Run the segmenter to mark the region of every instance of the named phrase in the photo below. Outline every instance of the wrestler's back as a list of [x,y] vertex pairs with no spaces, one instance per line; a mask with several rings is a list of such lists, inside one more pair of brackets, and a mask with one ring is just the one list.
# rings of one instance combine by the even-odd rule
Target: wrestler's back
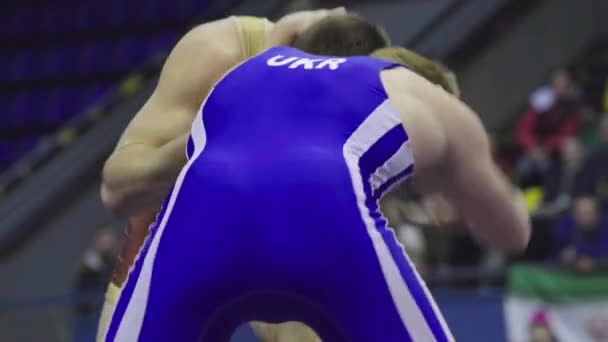
[[[275,188],[282,182],[286,186],[330,186],[336,183],[340,187],[351,181],[345,163],[345,145],[353,133],[371,116],[378,118],[386,132],[368,132],[372,134],[388,135],[381,145],[368,153],[360,166],[373,180],[372,191],[377,198],[386,190],[384,184],[392,176],[391,184],[410,172],[402,173],[414,163],[407,143],[408,138],[401,124],[401,118],[388,100],[380,79],[380,71],[396,64],[368,57],[337,58],[313,56],[291,48],[277,47],[269,50],[247,61],[225,76],[210,94],[194,122],[192,134],[188,144],[188,155],[191,160],[199,157],[204,160],[193,162],[192,168],[201,170],[201,174],[223,167],[224,178],[229,179],[231,184],[249,184],[249,186]],[[392,158],[398,160],[398,164],[386,166],[386,171],[380,167]],[[277,172],[286,174],[285,179],[277,178]],[[354,146],[363,150],[370,146]],[[355,151],[361,154],[367,151]]]

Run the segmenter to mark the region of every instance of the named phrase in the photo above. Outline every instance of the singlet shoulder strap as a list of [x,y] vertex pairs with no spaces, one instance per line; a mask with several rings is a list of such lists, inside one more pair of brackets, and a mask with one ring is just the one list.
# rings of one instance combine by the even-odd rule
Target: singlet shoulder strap
[[269,26],[269,21],[265,18],[246,16],[235,16],[234,18],[237,25],[237,29],[238,31],[242,50],[245,58],[249,58],[263,51],[266,47],[266,39]]

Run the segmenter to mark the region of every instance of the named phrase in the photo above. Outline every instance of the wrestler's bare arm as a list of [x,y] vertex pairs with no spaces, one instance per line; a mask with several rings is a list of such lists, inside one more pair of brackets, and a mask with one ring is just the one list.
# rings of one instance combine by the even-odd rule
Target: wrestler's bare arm
[[510,252],[521,251],[526,247],[530,236],[530,226],[527,211],[519,205],[512,187],[496,166],[490,152],[488,137],[477,115],[459,100],[417,75],[402,68],[387,71],[387,75],[383,74],[383,79],[391,100],[402,115],[404,124],[409,135],[416,165],[414,184],[421,192],[441,194],[456,208],[469,224],[471,232],[482,243]]
[[[216,80],[228,70],[246,57],[240,45],[238,30],[232,17],[198,26],[185,35],[176,46],[165,63],[157,86],[153,94],[132,120],[123,134],[115,150],[104,166],[101,194],[104,205],[118,216],[128,216],[150,209],[158,208],[185,162],[185,144],[192,121],[202,101]],[[344,7],[331,10],[320,10],[295,12],[284,17],[275,24],[269,23],[268,46],[289,45],[297,35],[318,20],[329,15],[345,14]]]
[[215,81],[226,71],[237,63],[241,58],[241,51],[235,26],[232,20],[225,19],[195,27],[179,41],[169,56],[162,70],[157,86],[152,95],[131,121],[119,141],[115,150],[106,162],[103,170],[102,199],[105,206],[118,216],[128,216],[152,208],[158,208],[185,162],[185,143],[193,120],[202,101]]

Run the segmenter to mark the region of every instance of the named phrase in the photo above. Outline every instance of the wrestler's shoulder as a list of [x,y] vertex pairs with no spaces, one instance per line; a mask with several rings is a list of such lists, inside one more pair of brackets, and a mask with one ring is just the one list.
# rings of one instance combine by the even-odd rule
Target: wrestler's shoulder
[[238,29],[233,17],[229,17],[197,25],[188,31],[177,43],[176,47],[184,51],[188,51],[194,54],[200,54],[203,50],[206,53],[212,53],[224,58],[240,58],[241,50],[239,39]]

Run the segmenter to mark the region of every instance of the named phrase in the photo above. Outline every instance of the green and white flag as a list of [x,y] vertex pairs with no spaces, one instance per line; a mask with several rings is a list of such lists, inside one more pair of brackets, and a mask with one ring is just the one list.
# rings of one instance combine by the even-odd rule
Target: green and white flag
[[[508,337],[508,341],[515,342],[548,341],[571,342],[608,342],[608,272],[603,273],[581,274],[559,269],[528,265],[516,265],[510,269],[508,283],[508,292],[505,298],[504,310]],[[552,335],[554,339],[547,339],[547,335]]]

